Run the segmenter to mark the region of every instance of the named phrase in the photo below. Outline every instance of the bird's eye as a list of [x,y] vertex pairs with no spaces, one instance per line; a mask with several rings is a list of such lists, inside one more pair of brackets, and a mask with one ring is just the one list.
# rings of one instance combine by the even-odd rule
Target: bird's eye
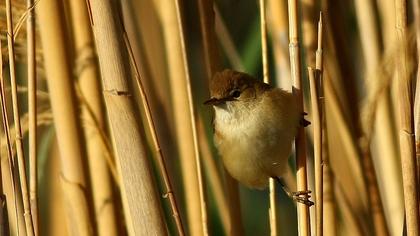
[[242,93],[238,90],[236,89],[231,91],[231,96],[234,98],[238,98],[240,95]]

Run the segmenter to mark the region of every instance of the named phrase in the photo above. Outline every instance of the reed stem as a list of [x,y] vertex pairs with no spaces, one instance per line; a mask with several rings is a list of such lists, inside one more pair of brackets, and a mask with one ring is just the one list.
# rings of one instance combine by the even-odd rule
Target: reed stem
[[403,181],[404,196],[407,233],[408,236],[415,236],[419,235],[419,205],[418,192],[419,194],[415,152],[414,134],[413,111],[412,84],[409,77],[407,65],[408,61],[407,55],[407,35],[407,15],[406,0],[395,0],[396,26],[396,31],[399,43],[404,44],[403,51],[398,59],[399,63],[397,68],[398,88],[399,97],[398,101],[400,113],[400,147]]
[[137,66],[132,49],[130,42],[126,34],[124,34],[124,38],[131,62],[131,63],[134,68],[136,80],[137,85],[140,92],[143,107],[145,111],[147,122],[149,126],[149,130],[151,134],[153,143],[157,157],[156,160],[165,186],[165,190],[164,197],[169,198],[172,214],[174,218],[178,233],[181,236],[185,235],[184,229],[182,224],[181,217],[171,182],[165,162],[159,140],[158,139],[155,124],[153,119],[151,110],[145,90],[144,86],[142,82],[140,72]]
[[66,220],[69,227],[70,231],[76,235],[93,235],[95,226],[91,213],[90,191],[86,175],[85,154],[82,147],[83,137],[77,110],[76,99],[70,57],[70,52],[68,46],[64,43],[68,41],[65,19],[63,14],[64,8],[61,1],[49,0],[42,0],[39,4],[37,10],[37,16],[39,21],[41,40],[43,51],[46,74],[55,129],[57,134],[61,165],[61,174],[60,183],[62,187],[66,212]]
[[118,185],[119,181],[117,173],[116,175],[114,160],[110,160],[111,153],[110,149],[105,140],[106,136],[102,133],[106,132],[105,112],[103,108],[99,69],[96,58],[96,54],[92,30],[88,11],[85,0],[66,0],[69,7],[71,18],[72,34],[74,42],[74,73],[77,80],[79,100],[82,108],[82,117],[84,118],[83,133],[86,143],[86,150],[89,170],[89,174],[93,196],[93,203],[95,214],[95,219],[97,226],[98,235],[103,236],[112,236],[118,234],[118,230],[116,205],[116,199],[113,192],[113,183],[111,173],[114,172],[115,181]]
[[34,235],[34,227],[32,219],[29,196],[29,188],[28,188],[23,147],[22,134],[20,120],[19,110],[18,105],[17,88],[15,60],[14,37],[12,15],[12,11],[11,0],[6,0],[7,31],[8,46],[9,56],[10,80],[11,80],[12,96],[13,114],[15,126],[15,130],[16,140],[15,140],[17,152],[18,166],[19,175],[21,187],[23,201],[24,211],[24,216],[26,228],[26,233],[29,235]]
[[[263,78],[263,81],[268,84],[270,84],[269,71],[268,60],[267,37],[266,11],[265,0],[259,0],[260,18],[261,39],[262,53]],[[277,222],[277,215],[276,208],[277,210],[276,197],[276,190],[275,179],[269,177],[269,196],[270,202],[269,212],[270,232],[270,236],[274,236],[278,235]]]
[[[297,0],[288,0],[289,26],[289,47],[291,71],[291,75],[293,82],[293,92],[298,100],[299,111],[303,114],[303,97],[302,88],[301,63],[299,46],[298,13],[298,7]],[[306,148],[305,131],[302,125],[298,130],[298,134],[295,141],[297,176],[297,191],[307,191],[308,186],[307,181],[306,154]],[[302,204],[298,204],[298,215],[299,235],[304,236],[310,235],[310,225],[309,206]]]
[[180,4],[180,0],[175,0],[175,5],[177,18],[177,22],[178,28],[181,47],[181,51],[185,75],[187,90],[187,99],[189,110],[190,119],[193,142],[196,167],[197,174],[198,186],[200,200],[201,220],[202,228],[202,232],[204,236],[208,235],[208,225],[207,212],[205,198],[204,189],[204,185],[202,173],[201,163],[198,146],[197,132],[195,115],[193,97],[190,78],[189,73],[189,69],[186,50],[184,32],[183,20],[181,10]]
[[146,155],[144,141],[140,133],[140,128],[134,113],[134,107],[131,94],[129,90],[129,81],[130,75],[128,54],[124,42],[124,32],[122,26],[122,20],[116,11],[115,2],[108,0],[89,0],[88,4],[91,20],[101,71],[103,89],[108,118],[111,129],[111,135],[116,156],[117,163],[121,179],[121,185],[125,214],[130,233],[137,235],[166,235],[167,233],[156,188],[153,182],[153,178],[148,160]]
[[27,22],[27,48],[28,78],[28,96],[29,130],[29,144],[30,188],[30,204],[34,228],[34,232],[35,236],[39,236],[39,229],[38,196],[38,173],[37,150],[37,103],[36,94],[37,86],[36,63],[36,46],[35,23],[35,15],[34,0],[27,0],[27,7],[28,11]]
[[[13,211],[14,215],[16,231],[19,232],[22,224],[20,222],[21,217],[19,216],[24,214],[19,211],[18,204],[20,203],[18,200],[18,192],[17,185],[14,172],[14,164],[12,146],[12,142],[10,134],[10,130],[5,92],[5,87],[3,71],[3,59],[2,50],[0,50],[0,104],[2,111],[1,110],[2,116],[2,121],[4,136],[6,137],[7,161],[7,165],[8,169],[4,168],[5,164],[0,167],[7,171],[4,171],[9,173],[10,183],[11,189],[14,191],[11,191],[11,196],[12,202],[8,197],[9,201],[8,207],[12,206],[15,210]],[[26,230],[26,226],[24,225],[22,230],[23,232]],[[0,48],[2,48],[1,45],[1,39],[0,42]],[[9,224],[13,224],[10,221]]]

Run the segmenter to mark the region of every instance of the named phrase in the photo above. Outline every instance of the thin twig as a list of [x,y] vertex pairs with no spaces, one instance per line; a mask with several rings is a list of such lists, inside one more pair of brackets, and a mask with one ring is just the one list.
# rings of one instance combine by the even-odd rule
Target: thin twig
[[20,179],[21,187],[24,209],[24,214],[26,229],[28,235],[34,235],[34,227],[32,219],[30,205],[27,181],[26,175],[25,160],[23,150],[23,146],[21,129],[19,111],[18,107],[17,88],[15,65],[14,38],[12,16],[11,0],[6,0],[7,32],[8,39],[9,61],[10,75],[12,91],[12,100],[14,121],[15,125],[16,145],[17,151],[18,167]]
[[16,40],[19,34],[21,28],[24,22],[33,15],[35,11],[35,7],[36,7],[40,0],[34,0],[36,1],[31,0],[31,3],[27,2],[27,9],[19,19],[13,31],[14,33],[14,40]]
[[[291,77],[293,81],[293,92],[298,100],[299,111],[303,113],[303,98],[302,89],[301,66],[301,61],[299,51],[298,9],[297,0],[296,0],[288,0],[289,26],[289,46],[291,70]],[[298,191],[307,191],[307,179],[306,156],[306,148],[305,131],[302,125],[298,131],[298,133],[295,142],[297,173],[297,183]],[[310,234],[309,206],[302,204],[298,204],[298,212],[299,234],[305,236]]]
[[208,235],[207,211],[206,206],[203,181],[201,166],[201,163],[199,155],[196,123],[194,107],[191,85],[189,74],[189,69],[186,50],[182,17],[180,5],[180,0],[175,0],[175,3],[177,19],[179,35],[180,39],[183,62],[186,78],[188,101],[191,123],[194,149],[196,165],[197,169],[197,174],[200,200],[201,216],[201,221],[202,225],[203,235]]
[[179,235],[183,236],[185,234],[177,204],[173,190],[171,182],[164,159],[162,151],[157,135],[156,129],[152,115],[151,109],[149,105],[148,99],[142,82],[140,72],[137,66],[129,39],[128,38],[126,32],[124,32],[124,39],[126,47],[127,47],[131,63],[134,69],[137,86],[140,93],[141,98],[143,107],[145,111],[147,121],[152,138],[153,143],[157,155],[156,158],[164,183],[165,187],[165,192],[164,197],[169,199],[172,212],[176,225],[177,229]]
[[[399,59],[399,64],[397,68],[398,88],[399,93],[398,100],[400,112],[400,146],[403,181],[404,196],[407,231],[407,235],[412,236],[419,236],[419,206],[418,195],[417,172],[415,156],[414,137],[413,111],[412,84],[409,78],[407,63],[407,47],[403,47],[403,52]],[[407,25],[407,15],[406,0],[395,0],[396,20],[396,31],[398,39],[401,43],[405,44],[407,35],[406,31]]]

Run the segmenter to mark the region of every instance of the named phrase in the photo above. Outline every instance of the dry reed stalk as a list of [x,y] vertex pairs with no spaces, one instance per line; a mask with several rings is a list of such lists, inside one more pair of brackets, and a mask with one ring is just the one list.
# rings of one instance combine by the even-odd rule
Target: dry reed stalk
[[181,236],[185,235],[184,229],[182,223],[181,218],[171,182],[165,162],[159,140],[158,141],[157,133],[151,110],[146,93],[139,70],[136,63],[131,45],[127,35],[124,32],[126,47],[127,47],[132,66],[134,67],[134,71],[136,79],[137,86],[139,90],[148,125],[149,125],[149,130],[151,134],[153,143],[155,150],[157,156],[156,161],[165,186],[165,190],[164,197],[169,199],[172,212],[172,215],[174,218],[178,233]]
[[[323,143],[323,150],[324,148],[323,154],[323,220],[324,224],[323,229],[323,235],[328,236],[333,236],[337,235],[337,224],[336,203],[334,195],[334,187],[333,180],[334,182],[333,176],[328,159],[328,150],[324,150],[329,147],[325,144],[325,137]],[[323,127],[323,137],[327,136],[327,131],[325,127]]]
[[189,234],[194,235],[206,235],[207,231],[206,227],[207,221],[206,213],[203,200],[204,197],[200,174],[201,171],[198,160],[198,152],[196,142],[195,120],[193,114],[192,99],[190,91],[189,74],[187,60],[186,56],[182,22],[180,9],[178,5],[178,1],[166,1],[156,0],[155,2],[162,24],[166,49],[169,80],[171,92],[171,96],[173,103],[174,121],[179,150],[179,155],[184,186],[185,200],[186,204],[187,220],[189,228]]
[[[16,209],[9,212],[9,225],[16,225],[16,230],[18,233],[21,228],[23,233],[26,229],[25,225],[22,220],[20,220],[23,215],[23,212],[18,211],[18,206],[22,204],[17,200],[19,194],[17,190],[17,186],[15,178],[13,163],[13,153],[8,116],[7,105],[5,91],[4,77],[3,72],[3,57],[1,49],[0,52],[0,104],[2,111],[2,122],[4,135],[6,136],[7,156],[7,162],[1,165],[2,173],[8,173],[1,177],[5,180],[7,179],[8,181],[3,182],[4,185],[9,184],[9,189],[4,191],[6,197],[9,209]],[[11,212],[14,212],[14,217],[11,216]],[[2,48],[0,39],[0,49]],[[21,205],[19,209],[22,209]],[[8,196],[10,193],[11,197]]]
[[[402,183],[402,179],[401,166],[399,156],[399,145],[395,145],[398,143],[398,135],[397,131],[399,115],[395,115],[399,113],[397,104],[396,85],[397,79],[394,78],[390,87],[391,97],[393,104],[391,112],[394,114],[394,121],[393,125],[395,130],[394,132],[396,140],[392,145],[396,147],[396,154],[392,159],[384,158],[374,164],[387,165],[378,167],[378,179],[383,181],[379,181],[379,185],[382,192],[383,201],[389,229],[391,235],[398,235],[403,232],[404,218],[404,201]],[[395,1],[386,1],[376,0],[377,5],[380,18],[381,18],[381,32],[385,55],[395,50],[396,41],[395,26]],[[394,70],[391,74],[392,78],[396,76]],[[380,121],[375,122],[380,124]]]
[[[4,193],[2,171],[0,166],[0,235],[6,235],[7,229],[7,219],[6,197]],[[0,163],[1,165],[1,160]],[[0,105],[2,105],[1,103]]]
[[140,127],[136,121],[132,99],[130,95],[128,84],[128,78],[130,78],[129,63],[125,46],[121,19],[119,18],[112,1],[90,0],[88,3],[91,16],[91,22],[94,32],[101,71],[103,86],[105,100],[114,148],[116,154],[118,167],[120,174],[127,221],[131,232],[137,235],[163,235],[167,233],[159,203],[159,199],[153,182],[153,178],[148,161],[146,157],[145,148],[140,132]]
[[275,181],[277,181],[273,178],[269,178],[269,209],[268,211],[269,217],[270,231],[270,235],[272,236],[276,236],[278,235],[277,218],[277,208],[276,195],[277,197],[276,190]]
[[214,4],[213,0],[199,0],[198,2],[201,28],[201,32],[203,41],[204,59],[206,64],[207,80],[209,81],[213,78],[214,73],[220,70],[220,62],[219,51],[217,46],[215,28],[215,13],[213,9]]
[[233,40],[223,20],[219,10],[218,9],[217,5],[214,5],[215,17],[215,28],[216,34],[222,47],[226,53],[226,55],[228,58],[231,64],[236,70],[243,71],[245,70],[243,63],[242,63],[240,55],[234,44]]
[[[353,184],[358,191],[349,191],[352,189],[346,188],[343,190],[346,194],[348,198],[352,199],[351,205],[359,211],[365,212],[367,208],[367,202],[366,187],[363,178],[362,169],[360,163],[360,156],[357,143],[356,143],[350,128],[352,124],[346,117],[350,117],[350,111],[343,81],[344,80],[341,74],[337,60],[338,56],[335,49],[335,44],[331,30],[325,31],[326,52],[324,57],[326,66],[323,74],[324,80],[325,97],[327,97],[325,106],[327,110],[326,115],[338,125],[331,129],[326,129],[331,137],[340,137],[340,139],[332,138],[328,140],[329,150],[333,153],[345,153],[344,158],[334,155],[330,155],[330,166],[335,174],[335,178],[339,179],[341,183]],[[326,27],[331,29],[330,21],[327,16]],[[349,167],[351,171],[349,172]]]
[[337,231],[341,233],[337,235],[339,235],[343,234],[345,235],[368,235],[363,229],[363,228],[358,221],[357,216],[357,214],[351,206],[350,201],[350,199],[346,198],[345,194],[340,186],[334,186],[335,191],[335,195],[337,199],[336,201],[341,214],[343,218],[344,226],[348,228],[349,228],[348,232],[349,233],[345,234],[342,232],[344,230]]
[[317,0],[302,0],[300,4],[301,4],[302,8],[302,32],[304,32],[302,39],[303,45],[305,52],[305,61],[308,66],[316,64],[315,58],[315,54],[313,53],[317,47],[317,40],[316,19],[317,15],[316,4]]
[[[13,165],[9,159],[9,158],[1,158],[2,177],[3,183],[3,189],[5,197],[5,202],[6,204],[5,209],[7,210],[5,215],[7,224],[5,229],[7,233],[4,235],[26,235],[26,228],[23,215],[23,211],[22,200],[20,196],[19,192],[15,183],[16,175],[14,174]],[[2,157],[8,156],[7,149],[5,153],[2,148]]]
[[82,113],[86,123],[94,123],[95,127],[85,125],[83,131],[86,142],[87,157],[89,165],[89,170],[93,196],[93,202],[97,226],[98,235],[118,235],[118,230],[115,207],[115,200],[113,196],[113,190],[112,179],[110,174],[111,166],[107,165],[107,161],[105,146],[98,131],[106,131],[106,123],[104,117],[104,112],[102,106],[102,97],[99,70],[96,59],[96,53],[94,47],[94,40],[88,12],[85,0],[70,0],[67,3],[70,8],[73,35],[74,45],[74,74],[80,86],[80,91],[86,103],[82,108]]
[[[405,211],[407,234],[410,236],[419,235],[419,203],[418,195],[419,191],[418,184],[415,151],[414,135],[413,112],[412,84],[409,77],[407,66],[408,60],[407,47],[404,46],[401,54],[398,59],[399,63],[397,67],[398,89],[399,98],[398,101],[400,113],[400,149],[403,180]],[[406,42],[407,15],[406,0],[395,0],[396,30],[398,41],[404,45]]]
[[18,106],[17,87],[15,64],[14,34],[13,27],[12,15],[11,0],[6,0],[7,31],[9,59],[10,76],[12,92],[12,98],[13,112],[14,122],[16,127],[15,130],[17,155],[19,176],[23,201],[24,211],[24,215],[26,230],[27,235],[34,235],[34,227],[32,219],[29,196],[29,188],[28,188],[26,172],[25,161],[23,149],[23,140],[21,129],[19,110]]
[[[267,38],[266,14],[265,0],[259,0],[260,18],[261,43],[262,49],[262,57],[263,75],[263,79],[264,83],[270,84],[269,71],[268,59]],[[276,196],[276,190],[275,179],[270,177],[269,180],[269,193],[270,205],[269,210],[270,236],[274,236],[278,235],[277,220],[277,214],[276,209],[277,211]]]
[[37,107],[36,92],[37,88],[36,61],[36,46],[35,23],[35,19],[34,0],[27,0],[27,5],[28,13],[26,31],[27,29],[27,48],[28,78],[28,96],[29,130],[29,147],[30,185],[30,204],[34,228],[34,235],[39,236],[39,224],[38,201],[38,175],[37,152]]
[[420,183],[420,3],[417,1],[412,1],[414,11],[415,23],[416,34],[417,52],[418,59],[417,72],[417,77],[415,93],[414,108],[414,121],[415,129],[416,155],[417,165],[418,181],[419,185]]
[[[297,2],[296,0],[288,0],[289,26],[289,47],[291,70],[291,75],[293,82],[293,93],[297,96],[300,113],[303,113],[303,97],[302,88],[301,65],[301,61],[299,51],[298,15]],[[297,174],[297,191],[307,191],[307,181],[306,158],[306,148],[305,131],[303,125],[299,129],[295,142]],[[302,204],[298,204],[298,215],[299,235],[305,236],[310,234],[310,225],[309,206]]]
[[[71,236],[67,227],[63,227],[65,224],[66,213],[65,208],[65,198],[62,190],[61,177],[60,168],[61,170],[60,161],[60,152],[56,137],[54,138],[48,148],[48,154],[47,160],[45,178],[46,179],[45,184],[47,188],[45,192],[46,199],[51,199],[48,206],[47,210],[47,214],[46,220],[40,222],[46,227],[41,227],[41,232],[45,231],[52,235]],[[42,184],[40,187],[43,188]],[[56,136],[54,133],[53,136]],[[42,204],[42,200],[40,203]]]
[[63,43],[67,41],[65,23],[62,12],[64,10],[61,2],[50,0],[42,0],[38,6],[37,10],[37,14],[39,21],[42,46],[44,49],[44,57],[51,104],[61,157],[61,181],[66,209],[67,223],[71,234],[78,235],[93,235],[93,221],[90,215],[90,206],[88,198],[89,189],[87,187],[87,180],[85,174],[82,146],[83,137],[79,131],[81,130],[77,114],[76,101],[72,78],[71,63],[69,57],[68,46]]
[[323,83],[322,79],[323,67],[323,23],[322,12],[320,12],[319,17],[317,35],[317,49],[315,55],[315,69],[316,69],[314,85],[315,87],[315,94],[316,102],[312,103],[314,107],[318,107],[317,111],[318,115],[314,112],[313,115],[319,118],[319,122],[317,130],[314,128],[314,132],[320,132],[315,136],[319,138],[319,140],[317,144],[314,143],[314,147],[318,146],[317,151],[314,152],[316,156],[314,161],[315,168],[316,202],[316,227],[315,231],[317,236],[322,236],[324,231],[323,229],[324,225],[324,210],[323,212],[324,204],[323,194],[324,192],[324,167],[323,169],[324,161],[324,154],[327,153],[327,138],[326,125],[325,104]]
[[206,207],[203,178],[202,174],[201,163],[198,146],[198,142],[195,116],[193,96],[191,87],[191,83],[189,73],[189,68],[186,49],[185,42],[184,31],[183,16],[180,5],[180,0],[175,0],[175,5],[177,20],[178,31],[180,40],[181,52],[185,74],[185,81],[187,93],[187,101],[189,109],[189,114],[190,118],[192,135],[195,159],[197,178],[200,202],[201,217],[200,218],[202,226],[202,232],[204,236],[208,235],[207,211]]
[[286,2],[282,1],[273,0],[269,0],[267,4],[268,18],[267,17],[268,23],[267,25],[272,39],[271,43],[273,47],[275,63],[276,67],[275,71],[276,73],[276,82],[279,87],[289,90],[292,86],[290,76],[290,70],[288,50],[288,34],[287,11]]
[[[200,115],[198,122],[198,131],[201,150],[204,164],[208,173],[211,178],[209,178],[210,183],[215,194],[216,202],[222,207],[219,207],[223,225],[227,235],[243,235],[243,226],[241,218],[241,214],[239,192],[237,181],[232,178],[227,171],[223,168],[223,173],[225,181],[225,188],[223,188],[219,172],[217,170],[216,164],[211,154],[208,143],[210,143],[205,134],[202,117]],[[210,81],[215,72],[219,70],[221,66],[215,31],[215,15],[214,8],[215,6],[213,0],[199,0],[199,10],[202,36],[203,40],[204,57],[206,64],[207,80]],[[222,194],[223,189],[226,189],[226,194]],[[204,147],[206,150],[206,156],[203,150]]]
[[[168,95],[170,90],[167,75],[167,71],[166,67],[162,67],[166,62],[164,43],[158,15],[154,6],[153,1],[131,1],[123,0],[123,6],[124,28],[132,45],[136,62],[139,63],[138,67],[144,79],[144,83],[146,90],[146,94],[149,99],[158,133],[158,137],[165,137],[160,139],[164,156],[169,156],[164,154],[176,153],[176,148],[173,128],[170,122],[173,118],[172,111],[171,102]],[[177,160],[172,160],[168,158],[169,164],[173,165]],[[147,34],[143,33],[138,32],[147,32]]]
[[[9,235],[9,228],[7,218],[7,212],[6,197],[3,192],[3,186],[1,186],[0,206],[0,234],[5,236]],[[1,181],[2,181],[2,177],[0,176]]]
[[221,221],[226,235],[242,235],[235,232],[236,227],[233,222],[234,218],[231,218],[231,210],[229,209],[233,206],[229,204],[228,200],[228,196],[225,196],[225,190],[229,192],[229,189],[224,187],[222,178],[220,173],[218,169],[218,166],[213,157],[209,143],[211,142],[207,138],[204,123],[203,117],[199,115],[197,124],[200,150],[203,161],[204,168],[208,177],[209,181],[209,185],[212,190],[216,207],[220,216]]
[[268,57],[267,34],[266,13],[265,0],[259,0],[260,18],[260,26],[261,36],[262,56],[263,75],[263,79],[265,83],[270,83],[269,72]]
[[[339,104],[336,92],[333,87],[327,68],[324,74],[324,80],[325,97],[327,98],[325,101],[326,113],[329,121],[327,126],[334,127],[334,130],[328,129],[328,137],[334,137],[338,134],[342,143],[333,143],[334,139],[335,138],[329,139],[333,145],[329,144],[330,148],[330,153],[337,153],[335,147],[339,145],[343,147],[340,151],[344,156],[348,157],[348,160],[340,158],[341,159],[334,159],[335,155],[331,155],[331,160],[325,159],[326,165],[329,165],[334,174],[334,179],[336,179],[339,184],[350,183],[356,187],[354,188],[349,188],[341,187],[343,192],[348,199],[353,199],[349,204],[355,210],[351,212],[364,212],[365,206],[363,196],[366,196],[366,188],[364,187],[364,183],[362,179],[362,171],[360,165],[356,160],[359,156],[358,146],[352,136],[349,127],[345,120],[342,109]],[[364,221],[359,222],[364,230],[370,226]],[[355,192],[357,192],[357,194],[351,194]],[[355,198],[360,195],[362,195],[358,198]]]
[[315,185],[315,198],[316,218],[315,216],[316,224],[316,235],[323,236],[323,198],[322,193],[323,191],[322,172],[323,174],[322,165],[322,118],[319,91],[319,83],[320,76],[315,74],[321,73],[308,66],[308,76],[310,84],[311,103],[312,113],[313,134],[314,146]]
[[[367,91],[374,91],[378,86],[380,78],[376,76],[380,58],[380,42],[378,35],[375,18],[374,4],[372,0],[355,0],[357,21],[359,28],[366,68],[364,74],[370,89]],[[385,92],[378,105],[376,114],[377,116],[375,134],[378,150],[378,158],[379,168],[387,164],[383,162],[391,162],[397,155],[397,151],[394,138],[396,136],[394,128],[394,122],[392,118],[392,108],[389,93]],[[388,228],[386,224],[385,216],[374,166],[369,145],[362,149],[363,153],[362,158],[362,166],[364,170],[364,176],[368,190],[369,208],[373,223],[375,233],[381,235],[389,235]],[[364,130],[365,134],[370,130]]]

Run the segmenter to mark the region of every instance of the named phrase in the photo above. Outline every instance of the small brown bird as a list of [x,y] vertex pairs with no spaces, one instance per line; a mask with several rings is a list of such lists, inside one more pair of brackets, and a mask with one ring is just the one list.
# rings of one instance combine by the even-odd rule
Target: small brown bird
[[310,191],[290,192],[285,185],[284,180],[289,181],[291,175],[288,166],[288,161],[292,148],[292,142],[296,136],[299,125],[307,125],[308,123],[299,111],[296,98],[293,94],[278,88],[274,88],[244,73],[227,69],[221,72],[216,73],[210,85],[211,98],[204,103],[208,105],[212,105],[215,111],[214,124],[214,136],[215,144],[229,173],[241,183],[249,187],[260,189],[266,188],[270,177],[276,178],[281,184],[286,193],[296,201],[309,205],[314,204],[308,200]]

